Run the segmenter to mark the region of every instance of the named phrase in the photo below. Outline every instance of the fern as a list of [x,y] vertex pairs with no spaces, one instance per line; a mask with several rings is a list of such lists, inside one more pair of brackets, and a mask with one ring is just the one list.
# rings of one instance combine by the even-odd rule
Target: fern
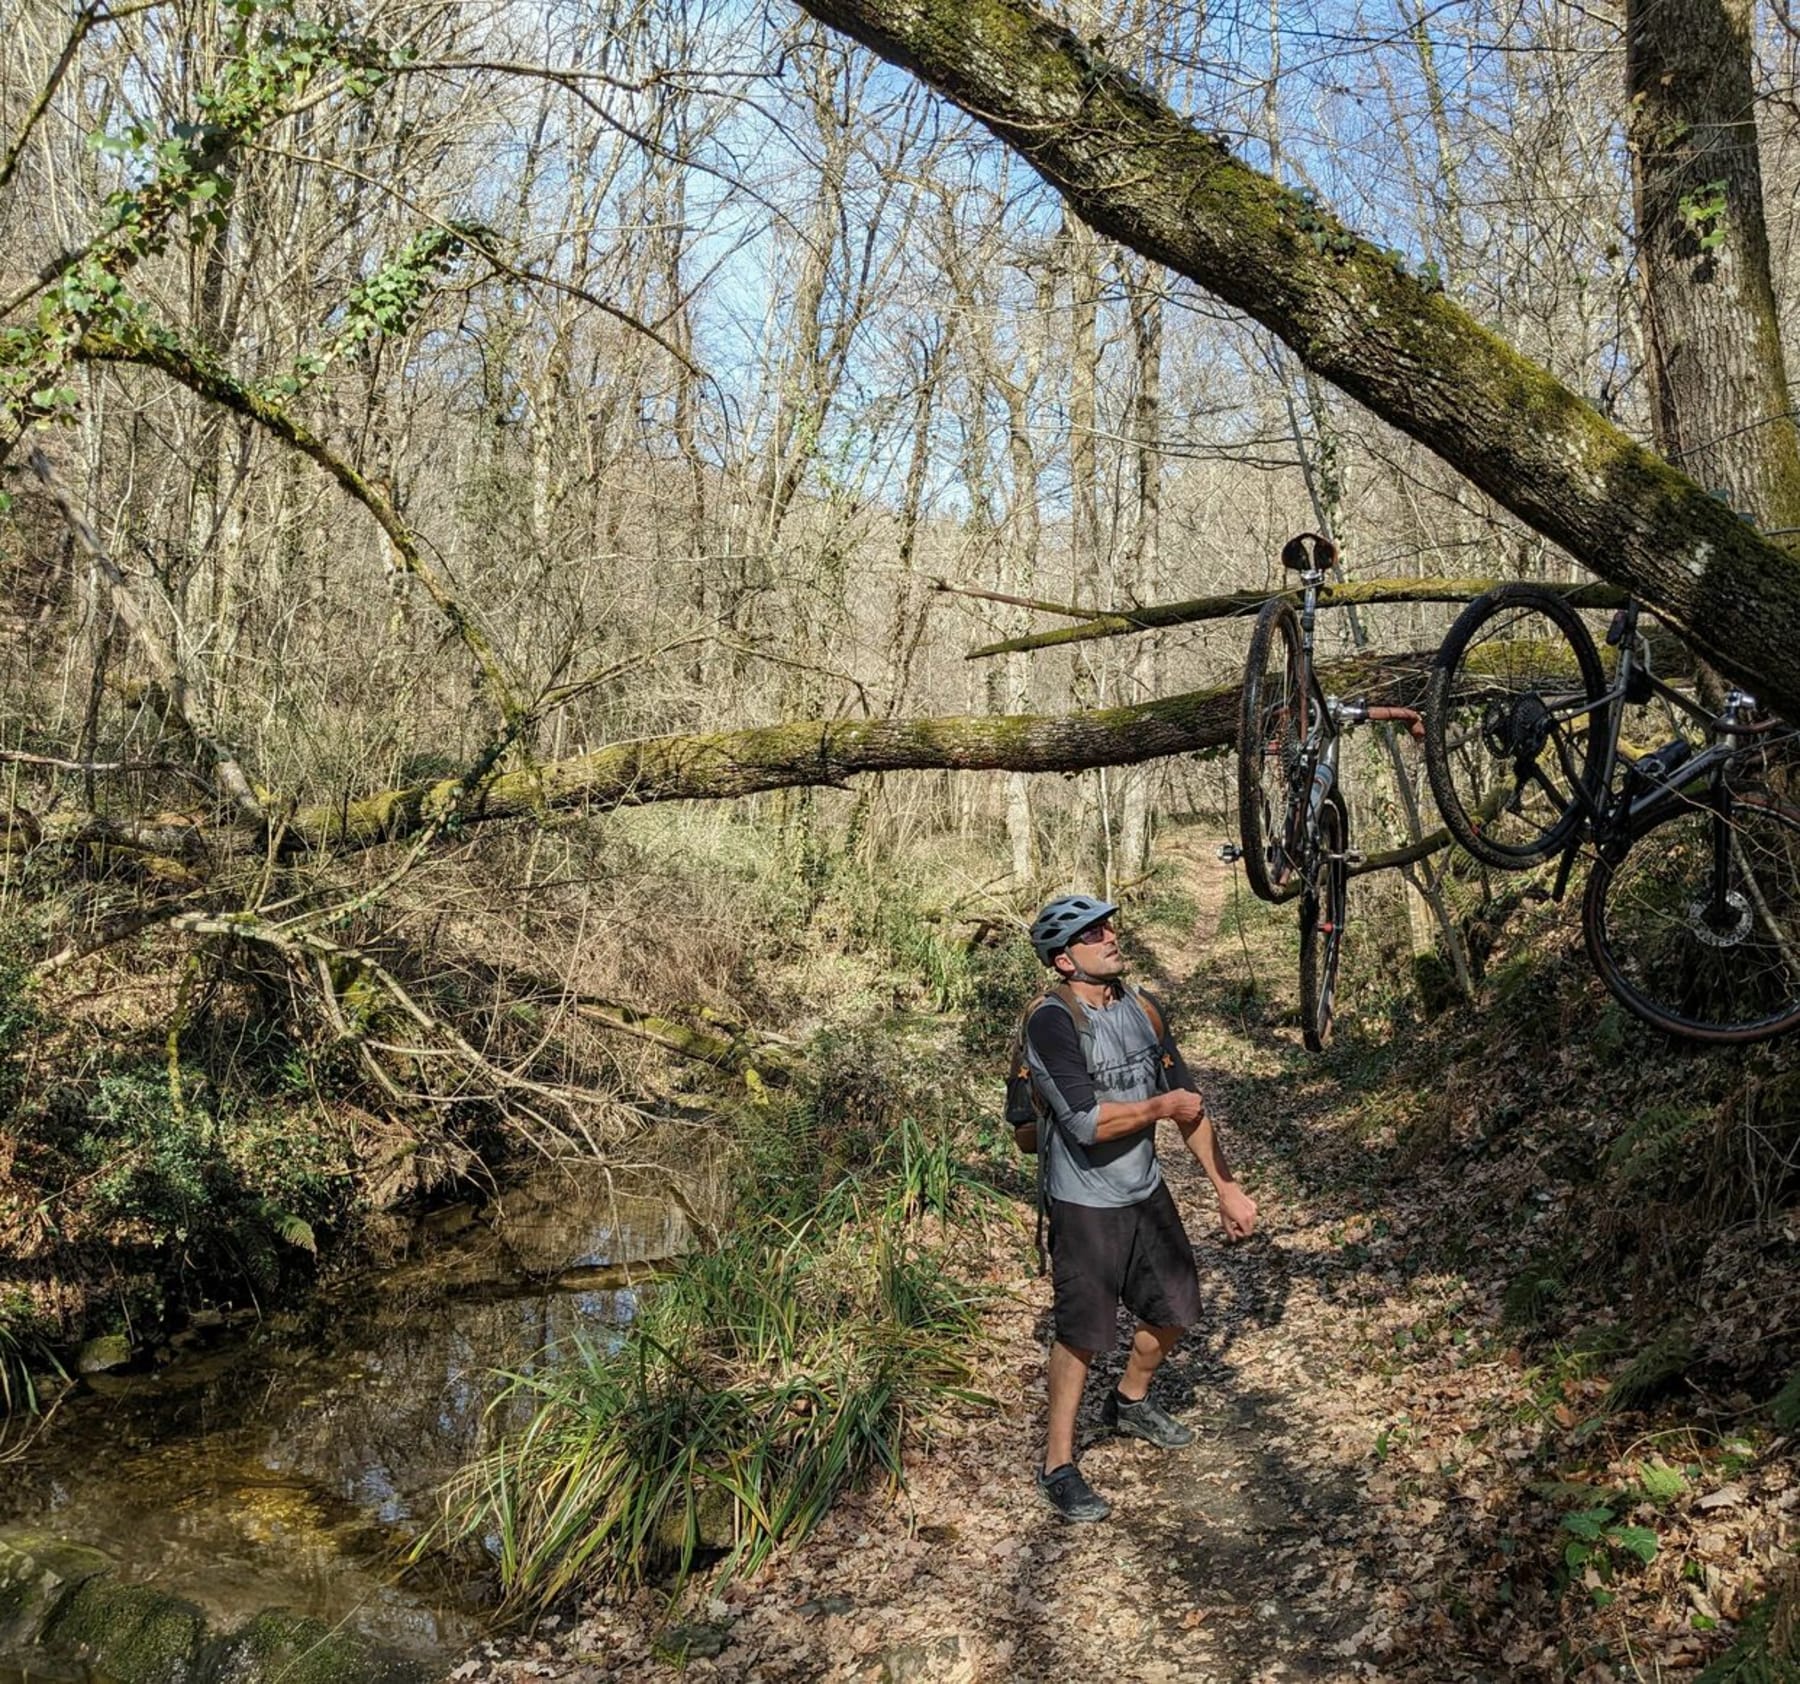
[[1695,1361],[1695,1350],[1689,1329],[1681,1324],[1669,1327],[1642,1347],[1611,1384],[1606,1401],[1609,1409],[1626,1409],[1649,1400],[1679,1378]]
[[1791,1573],[1785,1582],[1766,1595],[1740,1625],[1735,1643],[1700,1674],[1694,1684],[1792,1684],[1800,1674],[1800,1583]]
[[1677,1104],[1652,1105],[1637,1116],[1609,1147],[1605,1160],[1606,1176],[1621,1187],[1639,1191],[1688,1171],[1688,1157],[1694,1132],[1711,1126],[1708,1114]]
[[1770,1411],[1777,1427],[1784,1432],[1791,1432],[1800,1427],[1800,1368],[1796,1368],[1770,1402]]

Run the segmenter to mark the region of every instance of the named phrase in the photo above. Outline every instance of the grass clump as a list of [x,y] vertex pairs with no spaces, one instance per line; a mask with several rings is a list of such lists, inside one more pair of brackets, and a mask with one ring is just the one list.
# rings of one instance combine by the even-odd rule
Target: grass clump
[[946,1268],[929,1234],[983,1191],[956,1159],[949,1123],[930,1114],[887,1116],[878,1078],[862,1084],[845,1078],[861,1061],[825,1058],[821,1083],[751,1125],[742,1198],[730,1229],[659,1282],[624,1341],[553,1348],[536,1371],[507,1375],[493,1411],[527,1417],[526,1424],[456,1476],[446,1494],[444,1516],[425,1544],[481,1543],[494,1558],[508,1612],[542,1610],[579,1585],[627,1588],[659,1575],[682,1581],[699,1561],[720,1561],[725,1573],[754,1569],[781,1543],[805,1536],[844,1490],[877,1478],[898,1483],[907,1428],[952,1401],[974,1400],[969,1352],[977,1331],[978,1302]]
[[21,1289],[0,1289],[0,1428],[10,1415],[35,1413],[38,1409],[37,1372],[62,1373],[53,1355],[41,1315]]

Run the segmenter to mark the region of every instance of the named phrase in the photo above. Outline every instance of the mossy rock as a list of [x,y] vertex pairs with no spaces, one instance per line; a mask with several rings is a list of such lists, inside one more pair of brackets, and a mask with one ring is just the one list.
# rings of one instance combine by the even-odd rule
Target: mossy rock
[[[730,1550],[735,1542],[735,1511],[732,1497],[719,1487],[708,1484],[700,1488],[695,1496],[693,1519],[693,1548],[705,1554]],[[688,1542],[688,1511],[684,1504],[671,1503],[664,1511],[655,1531],[655,1539],[659,1548],[671,1556],[680,1556]]]
[[205,1634],[205,1621],[198,1607],[147,1586],[124,1584],[109,1576],[89,1578],[60,1601],[39,1636],[47,1648],[88,1661],[115,1684],[184,1684],[191,1675]]
[[431,1675],[426,1668],[382,1650],[350,1633],[285,1609],[267,1609],[219,1643],[220,1658],[209,1674],[214,1684],[258,1684],[279,1679],[282,1684],[420,1684]]
[[112,1560],[100,1551],[58,1539],[52,1535],[26,1528],[0,1528],[0,1640],[14,1645],[31,1641],[60,1599],[74,1587],[112,1569]]
[[76,1366],[82,1376],[97,1374],[128,1365],[133,1359],[133,1349],[130,1339],[122,1333],[109,1333],[90,1339],[83,1344],[78,1352]]
[[715,1659],[729,1646],[731,1635],[731,1622],[690,1621],[672,1625],[657,1636],[653,1644],[654,1657],[670,1666],[683,1667],[692,1659]]

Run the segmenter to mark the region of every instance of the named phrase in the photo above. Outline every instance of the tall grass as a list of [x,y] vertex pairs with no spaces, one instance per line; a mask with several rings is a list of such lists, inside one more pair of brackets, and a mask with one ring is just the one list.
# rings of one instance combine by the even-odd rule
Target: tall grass
[[911,1115],[885,1119],[867,1156],[846,1163],[844,1145],[872,1136],[835,1127],[844,1120],[828,1084],[759,1119],[746,1155],[748,1179],[734,1224],[714,1248],[691,1256],[657,1285],[626,1341],[606,1346],[582,1341],[547,1353],[540,1368],[506,1376],[494,1413],[529,1415],[528,1423],[458,1475],[447,1492],[443,1518],[425,1544],[480,1542],[497,1564],[506,1612],[541,1610],[578,1585],[627,1588],[659,1574],[683,1580],[699,1560],[719,1560],[725,1573],[755,1569],[779,1543],[805,1536],[844,1489],[874,1480],[900,1481],[907,1429],[950,1403],[977,1401],[971,1360],[979,1303],[943,1266],[920,1218],[953,1216],[988,1194],[957,1162],[947,1129]]

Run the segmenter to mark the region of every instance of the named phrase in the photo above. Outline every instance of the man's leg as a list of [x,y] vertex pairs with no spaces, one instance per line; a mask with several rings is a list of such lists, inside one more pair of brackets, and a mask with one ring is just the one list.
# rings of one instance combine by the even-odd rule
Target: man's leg
[[1074,1435],[1077,1414],[1094,1351],[1074,1348],[1059,1339],[1052,1344],[1048,1364],[1048,1432],[1044,1471],[1051,1471],[1075,1461]]
[[1126,1369],[1116,1390],[1106,1399],[1102,1412],[1102,1423],[1128,1436],[1140,1438],[1162,1449],[1178,1449],[1192,1442],[1195,1435],[1192,1429],[1175,1420],[1147,1395],[1153,1374],[1185,1331],[1181,1324],[1161,1325],[1140,1321],[1136,1328]]
[[[1140,1322],[1135,1331],[1125,1371],[1117,1387],[1119,1397],[1128,1402],[1140,1402],[1147,1394],[1152,1376],[1184,1333],[1183,1326],[1154,1326]],[[1054,1421],[1054,1383],[1052,1379],[1052,1417]]]

